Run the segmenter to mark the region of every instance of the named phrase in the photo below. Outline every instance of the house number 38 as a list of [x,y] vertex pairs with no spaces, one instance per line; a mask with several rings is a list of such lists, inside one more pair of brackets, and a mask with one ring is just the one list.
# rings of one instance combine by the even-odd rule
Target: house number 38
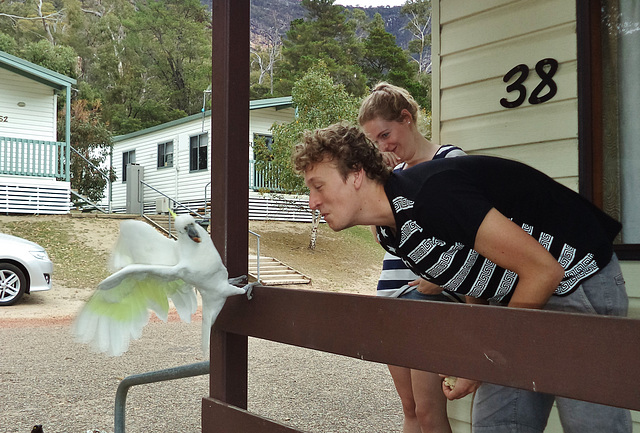
[[[557,84],[552,80],[558,68],[558,64],[557,60],[550,58],[546,58],[536,63],[535,70],[540,79],[539,83],[530,94],[528,101],[531,104],[539,104],[548,101],[556,95],[557,91]],[[507,84],[514,76],[518,75],[515,81],[506,87],[507,92],[518,92],[516,100],[510,101],[506,98],[500,99],[500,104],[506,108],[514,108],[522,105],[527,98],[527,89],[523,84],[529,74],[529,67],[524,64],[519,64],[506,73],[502,80]],[[545,89],[547,89],[545,93],[541,95]]]

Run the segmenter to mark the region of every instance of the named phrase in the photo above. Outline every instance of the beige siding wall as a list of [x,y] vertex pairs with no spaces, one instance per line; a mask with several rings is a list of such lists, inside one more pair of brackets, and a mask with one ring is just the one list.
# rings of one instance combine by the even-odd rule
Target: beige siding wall
[[[440,99],[434,102],[434,136],[442,142],[459,145],[469,152],[502,156],[523,161],[541,170],[571,187],[577,188],[578,169],[577,146],[577,77],[575,21],[575,5],[563,0],[474,1],[450,0],[446,2],[433,2],[441,32],[434,36],[434,68],[437,72],[433,88],[439,90]],[[541,80],[535,70],[535,65],[545,57],[558,60],[559,66],[553,78],[558,90],[552,100],[533,106],[526,101],[517,108],[506,109],[500,103],[501,97],[513,101],[518,96],[517,92],[507,92],[506,86],[514,81],[516,77],[507,83],[503,81],[504,74],[520,63],[530,67],[529,76],[524,82],[528,97]]]
[[[522,161],[542,171],[574,190],[578,190],[578,148],[576,14],[575,0],[433,0],[432,52],[433,56],[433,137],[436,142],[457,144],[471,154],[493,155]],[[519,63],[529,66],[529,74],[524,83],[528,97],[541,80],[535,70],[536,63],[545,58],[557,59],[559,66],[552,80],[557,84],[557,94],[549,101],[534,106],[526,102],[516,108],[504,108],[500,103],[501,97],[513,102],[518,92],[507,93],[506,87],[515,81],[517,75],[506,84],[503,80],[504,75]],[[622,264],[631,300],[631,316],[640,318],[640,262],[627,262]],[[448,404],[454,433],[470,432],[470,398]],[[562,432],[555,409],[545,430],[550,433]],[[634,432],[640,432],[640,414],[633,412]]]
[[[0,115],[3,121],[0,122],[0,136],[49,141],[56,141],[56,97],[52,88],[7,70],[0,68]],[[19,107],[18,102],[25,102],[25,107]]]

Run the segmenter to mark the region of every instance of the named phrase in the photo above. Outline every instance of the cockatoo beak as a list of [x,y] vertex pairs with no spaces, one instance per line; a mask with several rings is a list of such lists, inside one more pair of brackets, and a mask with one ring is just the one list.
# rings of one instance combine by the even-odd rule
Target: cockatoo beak
[[197,243],[201,243],[201,239],[199,234],[194,225],[195,224],[189,224],[187,227],[187,233],[190,239]]

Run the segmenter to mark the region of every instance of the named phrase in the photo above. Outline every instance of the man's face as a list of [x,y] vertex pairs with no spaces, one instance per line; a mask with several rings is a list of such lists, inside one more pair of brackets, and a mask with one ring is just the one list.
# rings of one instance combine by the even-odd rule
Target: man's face
[[319,211],[332,230],[339,231],[354,225],[352,221],[357,211],[356,180],[358,173],[350,173],[345,182],[336,166],[332,161],[326,159],[307,169],[304,175],[306,184],[310,191],[309,200],[309,205],[311,209]]

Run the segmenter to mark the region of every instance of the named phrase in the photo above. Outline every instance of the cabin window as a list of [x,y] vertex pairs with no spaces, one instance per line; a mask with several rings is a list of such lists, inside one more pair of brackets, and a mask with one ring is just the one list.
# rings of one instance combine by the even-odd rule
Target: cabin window
[[190,171],[207,170],[208,144],[208,134],[204,133],[199,135],[190,137]]
[[599,184],[593,189],[602,189],[596,197],[605,211],[623,223],[623,229],[616,241],[616,250],[620,258],[640,260],[640,167],[640,123],[637,118],[640,111],[640,82],[638,78],[638,65],[640,61],[640,9],[634,0],[601,0],[600,16],[601,62],[601,104],[602,122],[601,141],[593,146],[602,163],[594,168],[594,181]]
[[170,141],[158,144],[157,165],[158,168],[173,167],[173,141]]
[[126,177],[127,166],[130,164],[135,164],[136,160],[135,159],[135,150],[131,150],[129,151],[123,152],[122,174],[122,182],[126,182],[127,178]]

